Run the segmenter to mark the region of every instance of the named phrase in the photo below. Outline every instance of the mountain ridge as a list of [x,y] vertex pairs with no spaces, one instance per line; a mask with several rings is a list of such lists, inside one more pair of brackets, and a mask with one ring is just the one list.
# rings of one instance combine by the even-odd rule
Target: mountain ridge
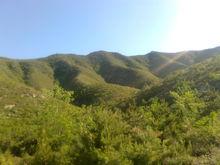
[[199,52],[181,53],[174,56],[156,52],[152,52],[146,56],[136,57],[127,57],[117,53],[103,52],[93,53],[88,56],[66,55],[56,55],[35,60],[20,60],[0,59],[0,164],[112,164],[211,164],[218,164],[220,156],[220,62],[219,50],[213,49]]
[[[34,88],[39,89],[47,88],[48,89],[52,88],[57,81],[65,90],[78,90],[86,89],[84,94],[80,96],[79,100],[86,99],[83,103],[87,102],[86,96],[89,93],[99,100],[99,98],[105,92],[110,93],[109,96],[123,99],[127,99],[128,95],[132,96],[139,90],[148,89],[154,86],[160,85],[169,75],[174,73],[174,72],[182,70],[213,57],[220,55],[220,47],[209,49],[198,51],[188,51],[173,53],[165,53],[153,51],[145,55],[133,56],[126,56],[116,52],[99,51],[93,52],[85,56],[84,55],[68,54],[55,54],[44,58],[19,60],[4,58],[0,58],[1,67],[0,75],[0,79],[10,80],[16,82],[22,83]],[[96,98],[94,102],[97,102]]]

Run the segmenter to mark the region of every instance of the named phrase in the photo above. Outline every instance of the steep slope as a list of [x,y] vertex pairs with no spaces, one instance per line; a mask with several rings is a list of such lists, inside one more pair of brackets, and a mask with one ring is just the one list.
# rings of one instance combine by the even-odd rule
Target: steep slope
[[102,77],[98,75],[94,72],[92,67],[86,62],[85,57],[86,56],[68,55],[55,55],[51,56],[47,57],[49,58],[42,59],[40,60],[47,63],[50,65],[54,72],[54,78],[60,82],[62,86],[68,89],[70,89],[74,87],[73,85],[80,84],[90,85],[100,83],[105,83],[105,82]]
[[77,93],[77,97],[75,100],[75,104],[99,104],[104,102],[108,102],[105,104],[111,104],[117,101],[125,99],[134,95],[137,91],[137,89],[126,86],[121,86],[116,83],[115,84],[111,83],[106,83],[102,76],[99,75],[89,63],[86,56],[68,55],[54,55],[56,56],[51,56],[46,59],[41,60],[48,62],[53,69],[54,73],[54,79],[60,83],[62,87],[68,90],[73,90]]
[[99,104],[102,102],[108,101],[109,104],[112,104],[117,101],[125,99],[132,96],[138,90],[133,88],[128,87],[120,86],[116,84],[112,84],[106,83],[102,77],[96,73],[90,65],[86,61],[83,56],[65,55],[55,55],[47,58],[35,60],[12,60],[4,59],[0,60],[0,80],[2,80],[0,83],[1,87],[3,83],[12,82],[16,84],[22,84],[26,86],[32,87],[38,90],[43,88],[49,89],[53,88],[54,85],[57,81],[64,88],[68,90],[72,90],[76,92],[76,97],[75,102],[80,105],[83,104]]
[[113,53],[101,51],[99,52],[95,52],[88,55],[87,58],[89,62],[93,67],[96,72],[104,78],[106,82],[111,83],[138,88],[142,88],[145,86],[151,86],[157,84],[160,80],[156,76],[152,74],[146,66],[142,65],[136,61],[131,58],[122,55],[118,53]]
[[189,82],[192,87],[197,89],[200,93],[204,93],[212,91],[213,95],[215,91],[220,91],[220,57],[214,57],[209,59],[208,59],[200,63],[192,65],[192,66],[180,71],[178,71],[169,76],[165,79],[161,85],[157,86],[154,87],[149,90],[146,90],[139,93],[137,97],[137,102],[140,103],[143,101],[147,101],[154,97],[164,98],[168,98],[169,92],[173,90],[178,84],[179,82],[183,82],[184,81]]
[[209,58],[211,58],[220,55],[220,47],[215,47],[217,48],[208,49],[197,51],[186,51],[174,53],[170,53],[156,52],[155,51],[151,52],[146,55],[142,56],[134,56],[130,58],[132,58],[140,63],[144,64],[145,65],[149,68],[151,72],[160,77],[163,78],[175,71],[178,70],[184,69],[192,65],[203,61]]
[[[118,53],[114,53],[102,51],[90,53],[89,55],[85,56],[70,54],[57,54],[44,58],[32,60],[14,60],[3,58],[0,59],[0,79],[6,82],[18,82],[39,90],[45,88],[49,89],[53,88],[54,83],[58,82],[64,89],[76,91],[78,98],[76,100],[77,104],[98,104],[106,101],[111,102],[114,100],[123,100],[128,98],[135,94],[140,89],[148,89],[154,86],[158,86],[165,77],[164,85],[167,81],[166,77],[174,74],[174,72],[189,68],[189,67],[214,57],[220,55],[220,47],[198,51],[189,51],[174,53],[168,53],[152,52],[143,56],[125,56]],[[184,78],[191,80],[191,78],[187,78],[187,75],[177,75]],[[213,73],[212,78],[218,77],[218,74]],[[169,89],[169,82],[168,87],[161,85],[165,88]],[[213,64],[208,64],[207,68]],[[193,73],[193,71],[188,71],[189,73]],[[213,87],[214,83],[210,83]],[[215,85],[215,89],[219,87]],[[192,78],[197,76],[193,75]],[[201,75],[200,78],[205,76]],[[207,75],[205,78],[208,79]],[[200,65],[205,65],[205,63]]]
[[51,88],[53,83],[53,72],[51,68],[45,63],[35,60],[34,61],[30,60],[24,60],[20,61],[12,60],[4,59],[6,60],[0,60],[0,78],[2,81],[9,82],[11,81],[16,82],[23,83],[27,85],[31,86],[37,89],[44,88]]
[[[188,60],[177,61],[177,55],[152,52],[149,56],[135,57],[126,57],[116,53],[96,52],[88,56],[66,55],[55,55],[45,58],[34,60],[20,60],[0,59],[0,164],[52,164],[56,165],[63,164],[160,164],[218,164],[220,156],[220,81],[220,57],[214,57],[215,55],[200,54],[183,56]],[[136,101],[130,99],[139,90],[129,87],[133,85],[142,87],[145,85],[154,86],[137,94]],[[158,70],[157,66],[163,69],[157,72],[166,77],[160,84],[157,77],[149,70]],[[174,90],[179,82],[189,81],[190,86],[183,84]],[[74,92],[65,91],[57,85],[53,88],[56,81],[63,87]],[[149,104],[149,100],[154,97],[160,97]],[[84,104],[97,106],[75,106]],[[45,88],[54,90],[40,90]],[[163,65],[170,61],[169,65]],[[143,72],[139,77],[139,72]]]
[[187,66],[180,62],[179,62],[176,60],[178,56],[176,53],[176,55],[172,55],[167,53],[154,52],[150,52],[152,53],[147,54],[147,60],[149,64],[149,69],[155,74],[161,77],[164,77],[170,73],[176,70],[185,68]]

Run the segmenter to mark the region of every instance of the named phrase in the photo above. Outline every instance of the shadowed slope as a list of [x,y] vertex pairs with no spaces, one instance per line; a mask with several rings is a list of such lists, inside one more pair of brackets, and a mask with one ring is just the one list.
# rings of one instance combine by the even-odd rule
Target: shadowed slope
[[146,66],[142,65],[136,61],[131,58],[122,55],[117,53],[113,53],[100,51],[101,52],[95,52],[88,55],[87,58],[94,68],[94,70],[104,78],[106,82],[111,83],[138,88],[142,88],[145,86],[151,86],[156,84],[159,83],[159,79],[149,71],[149,70]]
[[[104,51],[94,52],[86,56],[83,56],[71,54],[57,54],[44,58],[32,60],[12,60],[4,58],[0,58],[0,80],[6,82],[11,82],[24,84],[37,89],[52,88],[55,82],[59,82],[62,87],[68,90],[72,90],[78,93],[78,98],[76,100],[77,104],[98,104],[106,101],[111,102],[114,100],[123,100],[129,98],[133,95],[140,89],[148,89],[154,86],[158,86],[163,78],[165,78],[165,84],[167,81],[166,77],[172,74],[176,71],[190,67],[190,66],[216,56],[220,55],[220,47],[209,49],[199,51],[188,51],[176,53],[168,53],[152,52],[143,56],[132,56],[128,57],[117,53],[106,52]],[[212,78],[218,78],[218,74],[213,73]],[[169,89],[169,82],[166,87],[162,85],[162,87]],[[213,81],[211,84],[218,88]],[[185,78],[191,80],[187,74]],[[166,93],[162,90],[157,93]],[[207,80],[209,77],[205,76]],[[206,75],[205,72],[202,74]]]
[[0,80],[5,83],[10,82],[17,84],[21,84],[26,85],[32,87],[36,89],[41,89],[45,88],[49,89],[53,87],[54,83],[58,81],[62,87],[68,90],[72,90],[76,92],[77,97],[75,100],[76,104],[80,105],[83,104],[99,104],[106,101],[110,104],[114,103],[116,101],[122,100],[132,96],[137,90],[133,88],[128,87],[120,86],[116,84],[110,84],[106,83],[104,79],[94,71],[92,67],[87,63],[84,57],[69,55],[65,56],[57,55],[55,56],[51,56],[47,58],[35,60],[0,60]]

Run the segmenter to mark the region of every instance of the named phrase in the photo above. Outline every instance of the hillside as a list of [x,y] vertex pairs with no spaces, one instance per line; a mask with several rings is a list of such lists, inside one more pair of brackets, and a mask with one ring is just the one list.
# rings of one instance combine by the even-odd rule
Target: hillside
[[220,47],[198,51],[188,51],[176,53],[171,53],[151,52],[142,56],[126,56],[116,53],[101,51],[91,53],[86,56],[70,54],[57,54],[44,58],[32,60],[15,60],[3,58],[0,61],[1,65],[0,78],[6,81],[12,81],[27,85],[36,89],[52,89],[55,83],[59,83],[64,89],[77,92],[79,97],[75,99],[75,103],[80,105],[99,104],[108,100],[108,102],[113,102],[121,100],[125,100],[135,95],[136,92],[140,89],[147,89],[160,84],[163,80],[165,78],[176,71],[188,68],[189,67],[213,57],[220,55]]
[[220,55],[220,47],[216,47],[216,48],[207,49],[198,51],[186,51],[174,53],[169,53],[157,52],[153,51],[143,56],[133,56],[132,58],[141,63],[145,65],[149,68],[151,72],[159,77],[165,78],[164,77],[177,70],[180,70],[188,67],[192,65],[203,61],[209,58],[211,58]]
[[[65,81],[64,86],[70,88],[72,83],[71,80],[78,81],[77,82],[89,85],[93,84],[106,82],[107,83],[115,84],[137,88],[141,88],[145,86],[151,86],[156,84],[160,81],[160,77],[164,78],[172,72],[182,69],[186,68],[192,65],[203,61],[210,58],[220,55],[220,47],[198,51],[188,51],[173,53],[151,52],[145,55],[133,56],[127,56],[116,53],[101,51],[91,53],[86,56],[70,54],[60,54],[52,55],[48,57],[34,60],[13,60],[2,58],[0,60],[1,63],[8,66],[10,74],[15,73],[15,77],[21,75],[23,71],[25,74],[21,76],[27,76],[31,79],[37,76],[31,76],[30,73],[33,74],[39,71],[40,76],[45,73],[44,80],[47,76],[50,80],[53,77],[61,82],[65,79],[66,75],[68,75],[69,80]],[[57,73],[63,70],[68,71],[61,79],[59,75],[64,73]],[[36,83],[36,86],[30,82],[26,82],[33,86],[40,89],[41,85]],[[7,72],[6,69],[7,68],[3,69]],[[46,82],[41,84],[47,84]]]
[[105,165],[118,164],[122,165],[187,164],[218,164],[220,156],[220,73],[220,63],[219,48],[200,51],[191,51],[173,54],[154,52],[141,56],[126,56],[116,53],[101,51],[92,53],[86,56],[82,56],[71,54],[57,54],[44,58],[32,60],[16,60],[4,58],[0,58],[0,165],[14,164],[18,165],[22,164],[33,165],[43,164],[60,165],[98,165]]
[[179,82],[183,82],[184,81],[189,82],[192,87],[196,89],[201,93],[206,93],[211,91],[212,92],[214,96],[215,91],[220,91],[220,57],[214,57],[206,60],[200,63],[196,64],[193,65],[187,68],[180,71],[173,72],[173,74],[164,79],[163,83],[157,86],[155,86],[148,90],[142,91],[138,94],[137,99],[138,103],[140,103],[145,100],[145,101],[150,100],[150,99],[155,97],[164,98],[168,98],[169,92],[175,89]]
[[[0,80],[7,82],[13,82],[17,84],[22,84],[40,90],[45,89],[43,88],[49,89],[53,88],[54,84],[58,82],[64,89],[78,91],[78,97],[75,101],[79,104],[96,104],[108,100],[110,103],[113,97],[117,100],[122,100],[129,97],[135,93],[137,89],[129,87],[124,86],[120,86],[116,84],[109,84],[105,82],[103,78],[94,72],[91,66],[84,61],[77,57],[59,56],[52,56],[46,59],[32,60],[18,60],[20,61],[12,60],[1,60],[0,70]],[[94,99],[87,99],[92,97]]]
[[102,52],[95,52],[88,55],[87,58],[92,65],[96,72],[103,77],[106,82],[111,83],[137,88],[141,88],[145,86],[151,86],[159,82],[159,78],[152,74],[146,66],[139,63],[131,58],[122,55],[118,53],[112,53],[106,52],[100,51]]

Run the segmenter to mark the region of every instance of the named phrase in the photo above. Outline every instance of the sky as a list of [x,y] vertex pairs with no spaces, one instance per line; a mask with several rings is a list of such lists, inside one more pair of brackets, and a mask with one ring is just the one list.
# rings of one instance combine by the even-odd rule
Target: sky
[[188,50],[196,50],[220,46],[220,29],[219,12],[220,0],[0,0],[0,56],[12,58],[35,58],[47,56],[56,53],[64,53],[87,54],[94,51],[103,50],[117,52],[127,55],[134,55],[145,54],[152,51],[174,52]]

